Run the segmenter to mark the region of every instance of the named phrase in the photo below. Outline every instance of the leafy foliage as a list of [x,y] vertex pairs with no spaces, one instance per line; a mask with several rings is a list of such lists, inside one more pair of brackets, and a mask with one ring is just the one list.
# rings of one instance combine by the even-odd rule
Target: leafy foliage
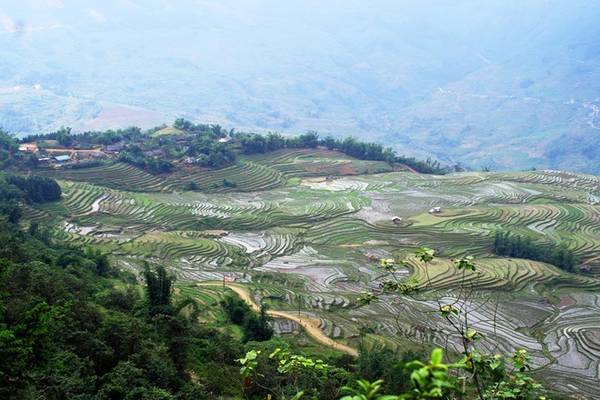
[[[510,398],[519,399],[530,399],[541,398],[542,386],[525,373],[529,368],[529,356],[524,349],[518,349],[511,359],[512,371],[505,368],[506,363],[502,354],[490,355],[480,351],[476,345],[484,336],[471,325],[468,315],[468,311],[462,310],[473,288],[463,285],[462,302],[456,301],[447,304],[438,299],[440,315],[459,337],[463,348],[461,361],[445,365],[443,349],[434,349],[427,364],[417,360],[408,363],[404,368],[412,371],[410,377],[412,389],[396,395],[380,395],[383,381],[358,381],[358,389],[346,389],[351,395],[344,398],[345,400],[382,399],[428,399],[435,398],[476,397],[481,400]],[[399,279],[395,276],[397,260],[387,259],[380,263],[386,274],[381,285],[383,293],[397,295],[412,296],[420,292],[418,285],[413,287],[416,283],[408,284],[408,279]],[[477,272],[477,266],[472,256],[465,256],[453,261],[455,269],[464,272]],[[435,259],[435,250],[423,246],[415,252],[414,257],[427,266]],[[379,300],[380,293],[367,292],[362,294],[359,300],[362,305]]]
[[244,377],[243,389],[247,397],[259,399],[268,398],[286,399],[315,398],[322,400],[333,400],[339,398],[341,391],[341,387],[349,382],[351,376],[349,372],[330,364],[319,358],[315,358],[290,351],[288,344],[274,341],[254,343],[247,344],[250,348],[245,357],[239,360],[242,367],[241,371]]
[[[172,279],[161,267],[146,272],[148,301],[144,301],[136,285],[131,283],[131,277],[112,268],[106,256],[97,251],[86,251],[51,241],[43,233],[44,229],[32,224],[26,232],[19,226],[7,220],[0,225],[0,399],[189,399],[206,398],[211,393],[227,391],[227,387],[236,387],[236,380],[206,389],[203,383],[209,378],[193,382],[189,374],[190,369],[203,370],[204,366],[216,363],[223,369],[232,368],[239,350],[233,349],[228,353],[213,351],[213,346],[231,348],[231,339],[215,330],[197,325],[197,314],[182,312],[187,303],[173,305],[171,294]],[[18,189],[0,180],[2,203],[19,197]]]
[[24,177],[16,175],[9,175],[7,178],[7,182],[14,185],[24,192],[26,200],[30,202],[39,203],[55,201],[60,200],[61,196],[61,188],[55,180],[46,177],[36,176],[32,176]]
[[263,341],[271,339],[273,335],[273,330],[269,323],[269,319],[266,313],[266,306],[262,304],[260,313],[255,313],[243,300],[236,296],[228,295],[223,298],[220,303],[225,313],[230,321],[235,324],[241,326],[244,332],[244,341]]
[[172,171],[173,167],[172,163],[166,160],[145,154],[139,146],[135,145],[128,145],[126,149],[119,154],[118,160],[144,169],[151,173],[155,174],[166,173]]

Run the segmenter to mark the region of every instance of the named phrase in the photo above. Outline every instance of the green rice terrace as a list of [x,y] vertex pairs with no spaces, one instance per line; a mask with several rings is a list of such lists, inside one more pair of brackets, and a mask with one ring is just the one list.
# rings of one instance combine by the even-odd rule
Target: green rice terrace
[[[191,290],[204,302],[214,302],[221,293],[213,283],[228,281],[246,289],[255,302],[265,301],[275,310],[314,319],[323,333],[343,346],[356,347],[360,336],[366,334],[369,343],[400,347],[417,341],[451,348],[459,343],[437,312],[437,302],[407,297],[358,307],[358,294],[377,287],[381,275],[380,258],[405,257],[421,246],[433,247],[439,256],[427,269],[414,259],[407,264],[402,273],[428,283],[438,296],[453,299],[460,279],[449,258],[464,255],[475,255],[479,270],[464,277],[478,294],[467,306],[490,351],[527,348],[533,356],[535,367],[555,390],[593,392],[600,384],[600,177],[553,171],[532,171],[513,173],[464,172],[445,175],[426,175],[407,170],[393,170],[387,162],[358,160],[338,152],[323,150],[284,149],[273,152],[241,157],[234,164],[221,169],[184,170],[153,175],[129,164],[120,163],[81,169],[48,170],[43,173],[58,180],[63,190],[63,201],[27,209],[27,218],[53,223],[56,234],[73,243],[103,249],[122,267],[138,271],[144,262],[166,264],[177,276],[181,290]],[[529,238],[537,245],[564,244],[578,257],[573,273],[539,261],[496,256],[492,251],[495,232],[501,230]],[[194,181],[198,190],[185,191],[182,183]],[[213,286],[198,283],[212,281]]]

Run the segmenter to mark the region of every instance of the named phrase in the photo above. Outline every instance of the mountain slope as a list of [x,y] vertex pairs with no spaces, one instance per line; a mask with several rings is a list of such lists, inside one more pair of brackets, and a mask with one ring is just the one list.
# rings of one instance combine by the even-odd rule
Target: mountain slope
[[600,4],[582,1],[486,2],[485,7],[474,1],[383,1],[283,2],[255,0],[247,3],[185,0],[176,4],[166,1],[27,1],[0,5],[0,126],[15,132],[49,131],[68,124],[78,130],[120,127],[128,121],[146,127],[178,117],[249,129],[294,132],[315,129],[323,134],[354,135],[393,144],[398,150],[419,156],[431,155],[451,163],[460,162],[475,168],[487,166],[497,169],[530,168],[558,168],[597,173],[600,163],[598,152],[600,49],[598,44]]

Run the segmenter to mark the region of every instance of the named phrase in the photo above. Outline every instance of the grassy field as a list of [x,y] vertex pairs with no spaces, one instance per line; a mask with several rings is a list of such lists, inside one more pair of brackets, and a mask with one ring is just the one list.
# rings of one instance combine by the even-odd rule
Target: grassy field
[[[145,262],[166,264],[178,277],[180,290],[196,297],[200,303],[214,306],[224,290],[194,286],[199,282],[233,278],[247,289],[254,300],[268,302],[273,310],[299,314],[318,322],[319,329],[342,345],[357,346],[360,332],[369,332],[366,341],[401,348],[408,343],[450,345],[457,343],[447,326],[435,315],[436,301],[392,298],[366,307],[357,307],[358,293],[377,286],[380,272],[376,259],[407,254],[423,244],[435,249],[441,257],[428,268],[413,259],[401,274],[414,277],[430,289],[431,296],[453,299],[460,279],[449,259],[466,254],[477,256],[478,272],[463,277],[476,291],[471,314],[486,335],[485,345],[507,351],[523,346],[533,354],[535,367],[547,377],[562,376],[554,384],[558,389],[569,390],[558,382],[567,382],[588,393],[598,384],[600,349],[600,190],[600,177],[552,171],[534,171],[506,174],[473,172],[439,176],[415,174],[409,171],[394,171],[385,163],[356,160],[332,151],[286,150],[242,159],[235,165],[215,171],[181,169],[169,175],[154,176],[124,163],[86,169],[45,172],[59,180],[64,192],[62,202],[25,210],[29,219],[52,222],[56,234],[79,246],[94,246],[109,252],[120,267],[136,270]],[[495,230],[507,230],[525,236],[540,244],[565,244],[579,257],[578,270],[585,266],[590,272],[568,273],[542,262],[495,257],[490,251]],[[182,191],[184,182],[195,181],[201,190],[194,192]],[[441,207],[441,213],[429,214],[431,207]],[[396,215],[402,219],[398,224],[391,221]],[[224,179],[235,185],[223,185]]]

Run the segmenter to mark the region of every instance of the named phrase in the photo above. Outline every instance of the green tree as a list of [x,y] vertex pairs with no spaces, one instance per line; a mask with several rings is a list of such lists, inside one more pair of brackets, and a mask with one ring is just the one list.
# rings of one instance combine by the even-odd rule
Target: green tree
[[146,265],[144,271],[144,277],[146,285],[146,295],[149,306],[150,314],[153,315],[160,313],[164,314],[168,314],[172,313],[171,301],[172,293],[172,285],[174,281],[174,277],[167,273],[166,269],[162,266],[158,266],[152,269],[149,265]]
[[71,134],[71,128],[69,127],[62,127],[57,131],[56,131],[54,135],[56,140],[62,145],[66,147],[70,146],[73,142],[73,138]]

